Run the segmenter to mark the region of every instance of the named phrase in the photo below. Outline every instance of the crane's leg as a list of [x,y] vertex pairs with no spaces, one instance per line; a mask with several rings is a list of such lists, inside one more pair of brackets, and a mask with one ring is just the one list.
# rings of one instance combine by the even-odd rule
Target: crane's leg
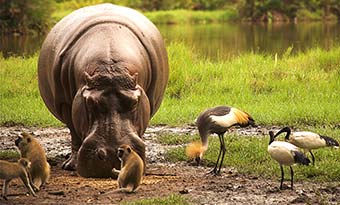
[[315,164],[315,158],[311,150],[308,152],[311,154],[312,158],[312,163],[314,167]]
[[220,147],[220,148],[217,160],[215,164],[215,165],[214,169],[209,172],[208,174],[212,174],[216,175],[217,173],[217,168],[220,158],[222,150],[222,145],[223,147],[222,143],[223,143],[221,138],[219,134],[218,137],[219,135]]
[[222,146],[221,144],[221,148],[220,148],[222,152],[222,157],[220,162],[219,169],[217,173],[218,174],[220,174],[220,171],[223,163],[226,150],[224,138],[224,136],[222,133],[221,137],[221,141],[220,139]]
[[280,163],[281,173],[281,178],[280,189],[284,188],[283,187],[284,173],[283,167]]
[[294,173],[292,168],[290,165],[291,177],[291,188],[293,191],[293,177]]

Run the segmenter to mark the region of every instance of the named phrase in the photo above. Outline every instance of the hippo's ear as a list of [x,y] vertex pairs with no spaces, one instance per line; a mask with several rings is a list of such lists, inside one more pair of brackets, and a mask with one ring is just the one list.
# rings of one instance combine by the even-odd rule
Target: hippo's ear
[[132,79],[135,83],[137,86],[138,77],[138,73],[137,72],[133,74]]
[[131,148],[129,147],[127,147],[127,150],[130,154],[131,152]]

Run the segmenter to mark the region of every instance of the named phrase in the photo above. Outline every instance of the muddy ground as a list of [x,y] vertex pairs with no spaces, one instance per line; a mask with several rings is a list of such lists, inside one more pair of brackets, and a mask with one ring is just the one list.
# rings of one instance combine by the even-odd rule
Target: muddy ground
[[[15,180],[10,183],[8,201],[0,198],[0,204],[117,204],[128,201],[168,196],[172,194],[182,195],[191,204],[340,204],[340,182],[323,183],[303,182],[294,182],[294,190],[287,189],[279,190],[279,173],[274,179],[266,179],[259,176],[243,175],[231,167],[224,167],[221,176],[214,176],[207,174],[212,167],[199,167],[193,166],[186,162],[170,163],[165,161],[163,156],[167,148],[157,143],[157,136],[162,133],[195,134],[195,128],[190,126],[179,128],[171,128],[165,126],[148,128],[145,135],[145,140],[147,144],[147,171],[142,184],[136,193],[128,194],[113,191],[118,187],[115,179],[91,179],[79,177],[75,172],[61,170],[61,163],[70,154],[70,138],[68,130],[64,128],[50,128],[0,127],[0,150],[15,150],[14,140],[22,131],[31,132],[39,139],[46,150],[51,166],[51,179],[38,193],[38,197],[27,196],[25,188],[19,180]],[[232,130],[240,135],[255,134],[260,135],[267,132],[265,128],[251,128],[253,130],[239,129]]]

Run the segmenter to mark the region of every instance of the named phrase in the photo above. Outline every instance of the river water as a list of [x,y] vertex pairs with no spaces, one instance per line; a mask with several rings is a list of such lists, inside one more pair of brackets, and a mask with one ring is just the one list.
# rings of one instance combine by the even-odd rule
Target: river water
[[[287,24],[289,23],[271,24],[230,23],[212,24],[184,25],[157,25],[163,36],[167,44],[174,42],[182,42],[190,46],[194,47],[195,51],[204,56],[213,59],[224,59],[244,53],[250,52],[266,54],[284,53],[288,48],[292,48],[293,54],[301,51],[305,51],[311,48],[318,47],[328,49],[340,45],[340,23],[335,23],[310,22],[310,23]],[[28,56],[38,52],[45,36],[33,35],[27,36],[0,36],[0,51],[4,57],[13,56]]]

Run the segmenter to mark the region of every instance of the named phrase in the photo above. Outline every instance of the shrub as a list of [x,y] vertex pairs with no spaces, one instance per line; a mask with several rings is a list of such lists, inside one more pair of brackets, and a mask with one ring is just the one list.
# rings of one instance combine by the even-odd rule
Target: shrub
[[1,4],[0,13],[0,29],[2,33],[26,33],[33,32],[40,33],[46,31],[49,25],[50,21],[50,16],[54,8],[55,2],[52,0],[0,0]]

